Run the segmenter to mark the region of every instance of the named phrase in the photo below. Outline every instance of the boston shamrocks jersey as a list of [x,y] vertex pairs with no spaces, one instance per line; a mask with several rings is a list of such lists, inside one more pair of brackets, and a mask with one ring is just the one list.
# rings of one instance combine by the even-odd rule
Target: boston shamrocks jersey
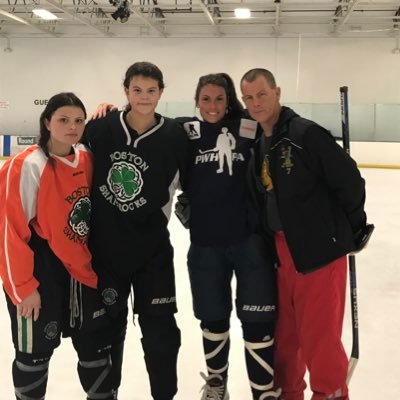
[[125,122],[125,112],[111,112],[104,118],[93,121],[87,125],[84,138],[94,153],[95,166],[92,197],[93,205],[91,241],[93,253],[104,268],[129,272],[136,266],[141,264],[153,254],[162,241],[169,238],[167,226],[170,215],[173,195],[185,168],[187,153],[187,138],[185,132],[174,120],[156,115],[157,122],[155,126],[140,136]]
[[89,195],[92,175],[92,157],[83,145],[76,145],[74,154],[64,157],[53,156],[54,164],[50,163],[40,147],[35,145],[29,147],[6,162],[0,172],[0,271],[5,290],[15,305],[19,303],[36,289],[40,283],[33,277],[34,261],[34,253],[28,244],[31,237],[31,229],[34,229],[39,236],[48,241],[50,247],[74,278],[87,286],[96,287],[98,279],[91,267],[91,257],[87,244],[91,206]]
[[245,118],[230,120],[225,120],[212,124],[200,120],[195,118],[179,118],[178,121],[183,124],[188,136],[190,144],[190,160],[187,183],[187,191],[191,207],[190,224],[191,239],[194,244],[211,246],[235,244],[245,239],[254,229],[249,217],[249,207],[246,174],[250,150],[256,138],[257,128],[257,122]]

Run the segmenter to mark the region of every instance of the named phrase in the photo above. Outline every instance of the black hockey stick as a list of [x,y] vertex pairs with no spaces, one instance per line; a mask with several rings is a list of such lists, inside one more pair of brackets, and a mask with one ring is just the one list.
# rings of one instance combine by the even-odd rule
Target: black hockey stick
[[[359,358],[359,334],[358,311],[357,289],[356,276],[356,269],[355,256],[350,254],[348,258],[349,266],[350,288],[351,309],[352,327],[352,348],[349,363],[349,367],[346,382],[348,384],[352,376]],[[342,134],[343,146],[346,152],[350,155],[349,119],[348,114],[348,86],[340,87],[341,114],[342,124]]]

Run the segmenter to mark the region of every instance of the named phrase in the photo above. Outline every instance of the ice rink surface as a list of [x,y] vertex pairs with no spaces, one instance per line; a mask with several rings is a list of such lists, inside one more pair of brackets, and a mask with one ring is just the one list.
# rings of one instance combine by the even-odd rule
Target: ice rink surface
[[[400,400],[400,319],[399,315],[400,303],[400,170],[362,169],[362,174],[367,182],[367,209],[369,222],[375,223],[376,228],[368,248],[356,257],[359,310],[360,342],[360,359],[350,385],[351,400]],[[182,332],[182,345],[179,358],[179,392],[174,400],[191,400],[200,399],[200,390],[203,384],[198,372],[206,370],[203,358],[199,325],[193,316],[190,290],[186,265],[186,254],[189,243],[188,232],[182,228],[176,218],[172,215],[170,227],[175,252],[178,308],[177,320]],[[76,357],[69,340],[64,340],[61,346],[56,351],[51,363],[47,395],[46,400],[71,400],[86,399],[80,387],[76,370]],[[130,322],[124,360],[123,377],[119,400],[151,400],[147,376],[140,344],[140,328]],[[231,400],[251,400],[250,391],[244,363],[244,353],[240,325],[234,314],[232,319],[230,369],[228,383]],[[14,400],[11,373],[11,365],[13,357],[9,318],[5,305],[4,296],[0,296],[0,400]],[[349,353],[351,348],[351,326],[348,300],[343,339]],[[307,391],[306,400],[310,397]]]

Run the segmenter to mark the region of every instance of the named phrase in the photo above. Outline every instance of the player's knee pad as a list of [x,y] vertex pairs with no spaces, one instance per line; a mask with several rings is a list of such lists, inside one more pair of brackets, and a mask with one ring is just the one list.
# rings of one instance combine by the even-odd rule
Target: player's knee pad
[[12,372],[16,398],[23,400],[42,400],[46,393],[48,374],[49,362],[53,352],[37,354],[32,354],[17,352],[12,368]]
[[111,360],[109,356],[103,358],[92,360],[80,360],[78,363],[78,372],[81,384],[87,395],[87,399],[110,400],[114,400],[114,392],[113,381],[111,371]]
[[143,335],[142,344],[145,351],[177,352],[181,343],[180,331],[177,325],[173,314],[157,316],[147,315],[139,316],[139,321]]
[[244,340],[250,342],[260,342],[275,338],[274,337],[275,323],[273,322],[250,322],[242,321],[242,325],[243,335]]
[[200,326],[203,331],[207,331],[207,330],[214,333],[222,333],[230,330],[230,320],[228,319],[223,319],[225,320],[213,321],[206,321],[202,320],[200,324]]

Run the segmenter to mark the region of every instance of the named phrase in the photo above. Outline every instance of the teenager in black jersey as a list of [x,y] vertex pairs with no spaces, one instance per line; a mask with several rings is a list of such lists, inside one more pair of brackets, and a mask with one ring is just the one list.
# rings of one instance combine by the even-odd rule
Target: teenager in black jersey
[[123,85],[129,104],[125,111],[109,114],[88,124],[85,133],[85,140],[94,153],[94,170],[92,196],[92,234],[90,240],[94,267],[99,277],[99,288],[110,316],[114,318],[116,334],[112,351],[113,371],[116,380],[115,386],[119,386],[122,361],[122,354],[127,322],[127,302],[132,287],[134,294],[133,312],[138,315],[138,320],[143,336],[141,340],[150,381],[151,393],[154,400],[172,400],[177,391],[176,363],[180,342],[180,333],[174,317],[176,310],[173,252],[167,227],[174,191],[183,177],[186,161],[188,139],[182,127],[175,121],[154,113],[164,87],[163,76],[158,67],[148,62],[137,62],[127,69]]
[[[268,253],[268,247],[258,232],[258,219],[249,201],[246,177],[248,160],[257,135],[257,123],[245,117],[245,112],[237,97],[233,82],[227,73],[205,75],[199,79],[194,99],[202,118],[189,117],[176,118],[186,130],[189,141],[189,167],[184,184],[191,211],[189,223],[191,244],[188,255],[188,264],[195,316],[200,320],[203,333],[203,344],[208,374],[201,374],[205,380],[202,400],[228,400],[229,396],[227,389],[230,317],[232,309],[231,279],[234,273],[237,281],[235,301],[237,314],[242,323],[247,371],[254,400],[268,400],[278,398],[273,389],[273,357],[274,323],[276,316],[276,300],[275,277],[272,253]],[[112,104],[99,105],[98,112],[103,114]]]

